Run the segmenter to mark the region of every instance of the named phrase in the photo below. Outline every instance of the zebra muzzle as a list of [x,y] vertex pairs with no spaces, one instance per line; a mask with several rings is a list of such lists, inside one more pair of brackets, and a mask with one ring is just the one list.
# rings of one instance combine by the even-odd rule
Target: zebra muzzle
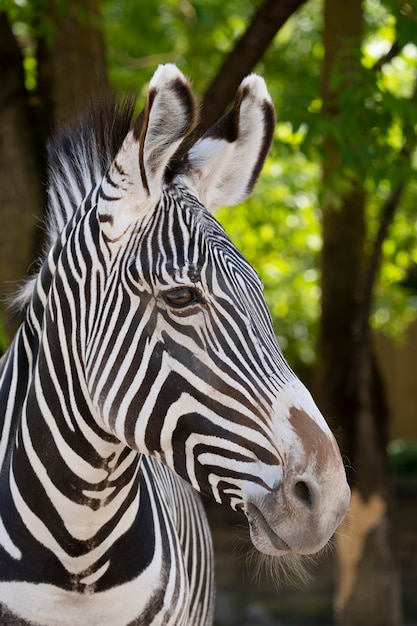
[[295,474],[288,476],[276,487],[268,491],[263,489],[258,493],[251,493],[245,504],[245,514],[248,520],[252,544],[262,553],[278,556],[286,554],[314,554],[325,546],[345,516],[350,497],[350,492],[347,486],[337,494],[336,488],[332,493],[320,487],[319,483],[311,476]]

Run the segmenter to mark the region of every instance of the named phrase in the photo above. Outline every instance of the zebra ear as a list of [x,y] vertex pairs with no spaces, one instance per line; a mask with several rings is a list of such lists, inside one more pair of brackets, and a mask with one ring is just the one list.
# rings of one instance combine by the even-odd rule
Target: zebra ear
[[185,179],[196,192],[200,200],[209,211],[213,211],[220,206],[230,206],[242,201],[252,190],[261,170],[272,143],[275,124],[275,111],[264,81],[261,77],[251,74],[243,80],[237,92],[232,110],[222,118],[200,139],[191,147],[185,160],[185,168],[181,168],[180,178]]
[[144,213],[154,207],[161,196],[164,172],[169,161],[183,139],[194,128],[196,121],[196,107],[189,83],[174,64],[160,65],[152,78],[149,86],[145,108],[137,119],[132,130],[128,134],[114,160],[103,178],[99,194],[98,215],[108,238],[115,239]]

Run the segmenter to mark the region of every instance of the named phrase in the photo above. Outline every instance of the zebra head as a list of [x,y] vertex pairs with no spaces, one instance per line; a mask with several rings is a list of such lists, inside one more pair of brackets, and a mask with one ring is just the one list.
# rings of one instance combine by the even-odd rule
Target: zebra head
[[238,90],[233,109],[208,132],[180,154],[179,146],[196,126],[196,108],[189,84],[174,65],[165,65],[157,70],[149,86],[146,105],[101,182],[96,209],[96,231],[92,226],[90,236],[96,238],[97,258],[93,260],[89,287],[90,313],[85,325],[86,380],[92,404],[106,430],[134,450],[158,458],[198,490],[246,514],[254,546],[262,552],[272,554],[317,552],[328,540],[346,513],[350,494],[336,440],[306,389],[291,371],[277,344],[259,279],[210,213],[219,206],[236,204],[250,193],[265,159],[272,140],[275,119],[273,106],[263,80],[254,74],[245,79]]

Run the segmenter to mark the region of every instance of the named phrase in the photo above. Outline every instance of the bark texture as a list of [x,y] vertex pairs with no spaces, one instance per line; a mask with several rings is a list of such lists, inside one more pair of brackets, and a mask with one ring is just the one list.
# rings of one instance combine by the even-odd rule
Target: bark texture
[[25,87],[22,55],[5,13],[0,13],[0,141],[0,215],[3,223],[8,225],[0,234],[0,296],[6,334],[11,338],[15,331],[17,321],[4,303],[5,298],[17,290],[19,284],[27,275],[35,258],[42,231],[37,226],[42,218],[46,202],[45,191],[46,170],[45,157],[45,144],[48,137],[62,124],[70,122],[94,95],[108,88],[104,40],[98,21],[98,0],[79,0],[69,3],[64,3],[50,0],[44,20],[49,20],[51,38],[37,41],[38,71],[39,77],[37,93],[28,93]]
[[108,86],[105,47],[103,35],[99,25],[99,0],[76,0],[64,4],[58,0],[49,0],[47,10],[49,19],[53,26],[50,40],[39,42],[39,90],[45,104],[50,127],[56,128],[63,124],[68,124],[95,94],[101,94]]

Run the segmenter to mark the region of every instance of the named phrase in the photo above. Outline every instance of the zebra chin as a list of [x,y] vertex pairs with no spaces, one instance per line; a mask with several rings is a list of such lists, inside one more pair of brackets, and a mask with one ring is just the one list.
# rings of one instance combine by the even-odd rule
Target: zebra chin
[[248,511],[246,514],[248,519],[251,539],[253,546],[261,553],[273,556],[280,556],[287,555],[293,552],[289,545],[273,530],[259,509],[255,505],[251,504],[248,507]]

